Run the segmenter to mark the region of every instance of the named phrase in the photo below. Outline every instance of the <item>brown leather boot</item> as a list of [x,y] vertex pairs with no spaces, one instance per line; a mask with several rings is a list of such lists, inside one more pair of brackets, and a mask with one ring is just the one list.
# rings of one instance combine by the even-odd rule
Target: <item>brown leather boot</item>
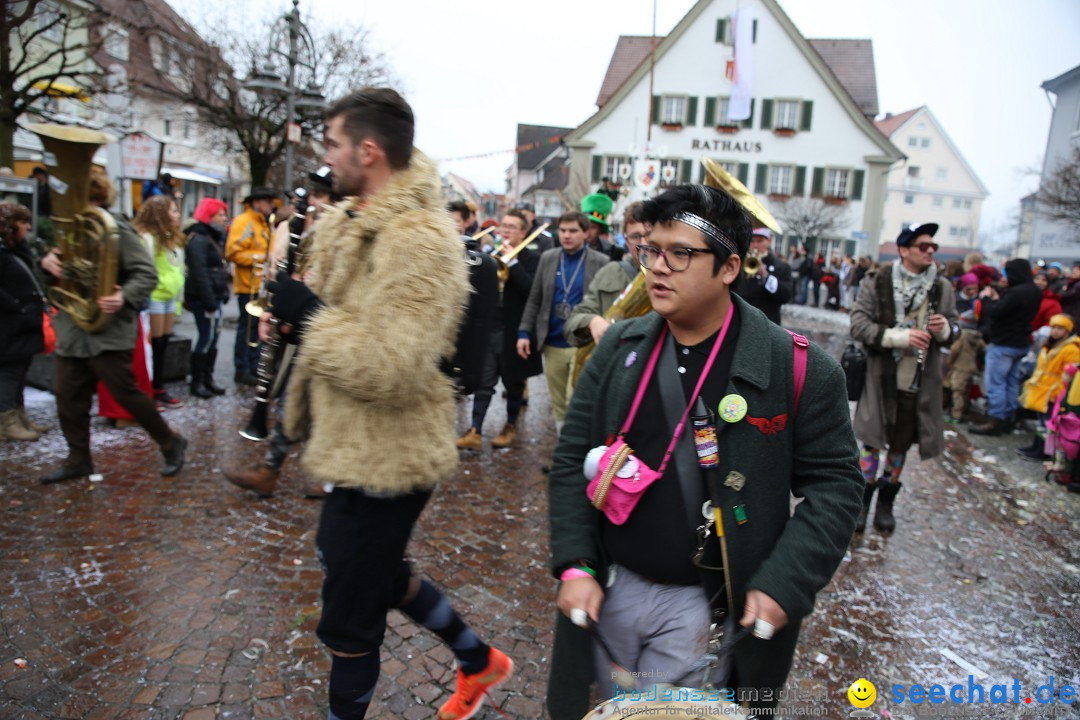
[[516,437],[516,429],[515,425],[507,423],[497,436],[492,439],[492,448],[505,448],[510,446],[514,441]]
[[272,496],[276,488],[276,484],[279,472],[264,465],[260,465],[256,468],[244,470],[223,470],[223,473],[228,481],[241,488],[254,492],[261,498],[268,498]]
[[31,441],[39,440],[40,434],[36,431],[24,426],[18,414],[17,410],[12,409],[0,413],[0,436],[10,440]]
[[50,429],[48,425],[33,422],[26,413],[25,408],[20,407],[17,410],[18,415],[24,427],[39,433],[43,433]]
[[483,442],[482,435],[474,428],[470,427],[468,431],[464,434],[455,442],[458,449],[481,450],[483,447]]

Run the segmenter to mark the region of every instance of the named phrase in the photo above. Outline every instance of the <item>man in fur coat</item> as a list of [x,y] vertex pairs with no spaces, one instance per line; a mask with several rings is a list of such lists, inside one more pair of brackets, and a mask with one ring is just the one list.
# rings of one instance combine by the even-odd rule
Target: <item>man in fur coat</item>
[[336,191],[347,198],[320,219],[306,285],[281,273],[273,286],[272,314],[282,322],[282,332],[300,343],[286,414],[287,435],[298,438],[310,421],[310,436],[302,464],[314,480],[335,486],[327,497],[315,543],[325,572],[322,615],[316,632],[333,654],[329,685],[330,719],[364,718],[378,678],[380,652],[389,608],[395,607],[442,638],[457,656],[457,690],[438,712],[439,720],[462,720],[477,713],[487,691],[510,676],[513,665],[503,653],[483,643],[461,619],[434,585],[413,575],[404,555],[409,536],[437,481],[453,473],[457,464],[454,431],[454,393],[451,380],[440,372],[440,361],[454,353],[456,332],[470,291],[459,238],[448,216],[435,164],[413,148],[414,119],[410,106],[392,89],[366,88],[337,101],[328,112],[324,141]]

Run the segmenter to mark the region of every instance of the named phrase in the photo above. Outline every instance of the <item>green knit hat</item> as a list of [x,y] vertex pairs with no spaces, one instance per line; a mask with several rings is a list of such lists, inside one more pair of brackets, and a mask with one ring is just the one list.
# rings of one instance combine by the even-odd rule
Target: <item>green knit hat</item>
[[611,212],[614,204],[612,199],[608,196],[603,194],[591,194],[583,198],[581,202],[581,210],[589,217],[590,221],[599,225],[606,230],[610,229],[607,219]]

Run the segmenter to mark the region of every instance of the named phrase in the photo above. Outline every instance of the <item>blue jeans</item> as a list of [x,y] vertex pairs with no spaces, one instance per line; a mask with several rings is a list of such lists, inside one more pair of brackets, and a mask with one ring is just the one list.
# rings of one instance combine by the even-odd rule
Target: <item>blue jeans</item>
[[985,377],[989,415],[999,420],[1008,420],[1019,407],[1020,380],[1021,372],[1020,361],[1028,352],[1028,347],[1013,347],[991,344],[987,348],[985,359]]
[[[254,296],[249,293],[237,293],[236,297],[238,302],[239,314],[234,350],[234,365],[236,374],[246,373],[254,375],[258,367],[260,355],[260,350],[258,336],[258,318],[249,315],[244,308],[247,303]],[[249,346],[249,342],[255,346]]]
[[[188,307],[193,314],[198,334],[192,353],[208,353],[215,350],[220,332],[222,317],[222,303],[218,302],[215,306],[207,307],[196,301],[188,302]],[[207,317],[207,313],[211,313],[211,317]]]

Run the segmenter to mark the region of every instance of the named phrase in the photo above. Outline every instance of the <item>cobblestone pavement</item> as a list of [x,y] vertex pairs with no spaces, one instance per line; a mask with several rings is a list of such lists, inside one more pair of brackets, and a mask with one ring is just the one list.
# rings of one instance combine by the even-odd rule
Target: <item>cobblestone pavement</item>
[[[275,498],[257,500],[223,482],[220,466],[261,461],[262,448],[239,438],[235,430],[247,421],[250,391],[207,401],[188,399],[183,386],[176,386],[186,405],[166,415],[192,442],[184,471],[172,481],[159,477],[160,457],[141,429],[93,428],[94,461],[105,480],[41,487],[34,478],[63,459],[66,446],[55,428],[38,442],[0,444],[0,718],[324,718],[328,658],[314,635],[321,578],[313,547],[320,504],[302,499],[303,476],[294,453]],[[878,686],[877,710],[912,718],[911,708],[884,701],[893,682],[965,682],[968,673],[955,658],[986,673],[985,685],[1016,677],[1029,689],[1050,681],[1076,683],[1080,660],[1080,498],[1044,482],[1033,466],[1008,459],[1024,437],[969,440],[962,432],[950,435],[946,457],[921,463],[913,452],[897,507],[899,526],[892,538],[871,531],[853,543],[850,554],[806,623],[791,679],[809,698],[787,700],[784,708],[847,717],[846,686],[863,676]],[[543,718],[552,627],[554,582],[547,573],[546,463],[554,441],[543,378],[533,378],[518,448],[467,455],[457,476],[442,484],[423,515],[410,550],[418,570],[436,581],[479,634],[511,654],[517,673],[494,697],[512,718]],[[371,718],[432,718],[454,682],[452,655],[432,635],[392,612]],[[27,397],[32,418],[56,425],[52,396],[32,390]],[[1046,717],[1023,705],[980,712],[979,717]],[[828,343],[837,328],[798,317],[804,329]],[[487,440],[503,425],[503,408],[497,397],[486,423]],[[465,427],[469,406],[461,404],[458,425]],[[488,708],[479,718],[499,717]]]

